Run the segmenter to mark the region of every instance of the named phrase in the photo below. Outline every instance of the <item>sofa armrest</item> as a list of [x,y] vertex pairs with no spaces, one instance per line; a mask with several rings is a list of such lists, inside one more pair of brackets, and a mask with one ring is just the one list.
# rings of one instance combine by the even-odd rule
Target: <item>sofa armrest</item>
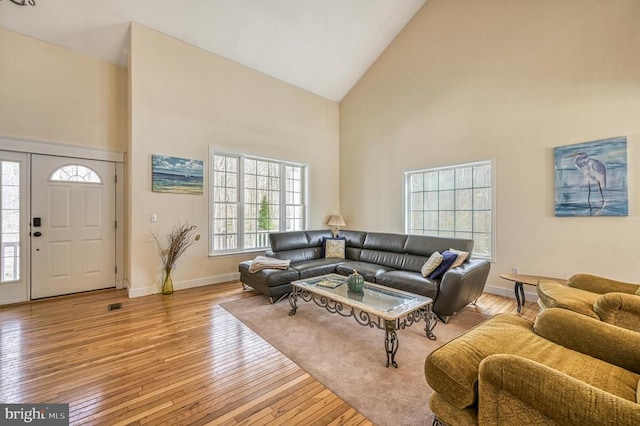
[[573,311],[590,317],[598,320],[599,318],[593,309],[595,302],[599,296],[598,294],[577,288],[573,288],[552,280],[540,280],[536,288],[539,299],[539,304],[543,309],[552,308],[561,308]]
[[437,296],[433,310],[439,315],[444,316],[448,316],[452,315],[465,306],[478,298],[482,293],[485,286],[490,269],[490,261],[481,259],[472,259],[459,266],[448,270],[444,275],[440,283]]
[[598,297],[594,305],[594,310],[600,318],[604,322],[635,331],[640,333],[640,296],[624,293],[607,293]]
[[536,334],[548,340],[572,350],[591,356],[633,372],[640,375],[640,333],[629,330],[600,321],[569,310],[558,308],[549,308],[541,312],[536,318],[533,329]]
[[588,424],[598,424],[635,425],[640,424],[640,404],[623,399],[573,378],[544,365],[518,356],[500,354],[488,357],[480,364],[479,377],[479,424],[488,425],[517,424],[554,424],[582,426]]
[[589,274],[575,274],[569,278],[567,286],[577,288],[595,293],[602,294],[610,292],[617,292],[633,294],[640,288],[640,285],[614,280],[607,278]]

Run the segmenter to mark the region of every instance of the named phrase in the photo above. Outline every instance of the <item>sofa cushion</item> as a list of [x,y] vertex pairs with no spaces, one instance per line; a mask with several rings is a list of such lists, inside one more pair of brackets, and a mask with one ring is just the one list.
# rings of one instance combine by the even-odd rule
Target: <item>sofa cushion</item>
[[387,252],[404,253],[405,251],[404,247],[408,236],[403,234],[378,233],[370,232],[366,236],[363,248],[367,249]]
[[439,242],[439,239],[433,240],[435,237],[420,235],[408,235],[407,239],[405,243],[404,252],[410,254],[428,257],[433,253],[437,251],[440,252],[444,251],[448,247],[437,247],[433,243],[434,241]]
[[291,250],[277,252],[271,253],[269,255],[279,259],[290,259],[292,264],[309,260],[322,258],[322,247],[314,247],[312,248],[307,248]]
[[273,233],[269,234],[271,250],[276,253],[282,251],[306,248],[309,246],[306,231],[294,231],[290,232]]
[[345,258],[349,260],[358,261],[360,260],[360,256],[362,249],[360,248],[356,248],[347,246],[345,252]]
[[376,277],[384,273],[392,270],[391,268],[387,268],[377,264],[358,261],[347,261],[336,265],[336,272],[343,275],[349,275],[356,271],[368,282],[376,283]]
[[404,260],[401,269],[409,271],[417,272],[421,272],[422,268],[428,259],[429,257],[420,256],[416,255],[408,254],[403,254]]
[[477,384],[480,363],[492,354],[504,354],[517,355],[541,363],[570,376],[627,400],[631,401],[636,398],[636,391],[639,375],[622,368],[571,350],[538,336],[532,331],[533,323],[524,319],[508,314],[499,314],[470,330],[461,336],[445,344],[428,355],[425,364],[425,375],[430,386],[457,407],[461,409],[473,405],[477,399]]
[[442,237],[415,235],[409,235],[406,242],[404,250],[406,253],[428,257],[434,252],[437,251],[441,253],[451,248],[470,253],[466,260],[469,261],[474,244],[472,239],[466,239]]
[[458,256],[455,252],[446,251],[442,253],[443,259],[439,265],[432,273],[428,275],[428,278],[433,279],[440,279],[452,266],[456,260]]
[[289,283],[298,279],[299,277],[299,273],[296,269],[290,268],[285,270],[273,269],[264,269],[254,273],[249,273],[248,271],[252,261],[248,260],[249,261],[244,261],[239,264],[239,270],[240,272],[249,276],[253,279],[259,280],[264,286],[271,287]]
[[340,230],[338,236],[346,238],[347,247],[363,248],[365,239],[368,233],[362,231]]
[[291,268],[297,270],[299,273],[299,279],[304,279],[332,273],[335,273],[336,267],[342,260],[337,258],[322,258],[320,259],[315,259],[303,262],[299,262],[291,265]]
[[429,258],[423,265],[420,271],[423,277],[427,277],[442,263],[443,257],[440,253],[436,251]]
[[419,272],[415,272],[403,270],[394,270],[378,275],[376,278],[376,283],[397,289],[431,298],[435,300],[438,292],[438,282],[422,276]]
[[330,230],[314,230],[312,231],[305,231],[307,238],[309,247],[317,247],[322,246],[323,242],[325,238],[331,238],[334,236]]
[[395,269],[402,269],[404,264],[405,258],[404,254],[387,251],[374,250],[366,249],[362,249],[360,256],[360,261],[380,265],[388,268]]

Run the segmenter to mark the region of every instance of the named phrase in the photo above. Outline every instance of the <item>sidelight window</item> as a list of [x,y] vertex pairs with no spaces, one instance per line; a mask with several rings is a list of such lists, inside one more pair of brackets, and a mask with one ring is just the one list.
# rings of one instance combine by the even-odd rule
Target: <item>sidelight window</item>
[[1,255],[0,264],[0,282],[15,281],[20,279],[20,163],[12,161],[0,161],[0,180],[1,202],[0,208],[1,212],[0,225]]

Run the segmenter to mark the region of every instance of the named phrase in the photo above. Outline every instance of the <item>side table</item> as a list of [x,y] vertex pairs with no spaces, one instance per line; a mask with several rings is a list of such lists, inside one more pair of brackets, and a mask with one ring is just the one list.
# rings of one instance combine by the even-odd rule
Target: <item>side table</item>
[[514,290],[517,303],[517,312],[520,313],[522,307],[525,303],[525,296],[523,288],[523,284],[534,286],[536,286],[540,280],[552,280],[563,284],[567,284],[567,280],[558,278],[532,275],[514,274],[500,274],[500,277],[504,279],[515,283]]

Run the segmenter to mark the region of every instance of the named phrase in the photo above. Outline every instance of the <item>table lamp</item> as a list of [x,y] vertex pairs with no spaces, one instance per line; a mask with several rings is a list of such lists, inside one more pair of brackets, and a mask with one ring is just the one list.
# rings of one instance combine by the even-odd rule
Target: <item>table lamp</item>
[[327,223],[331,229],[333,234],[334,238],[338,236],[339,228],[341,226],[346,226],[346,225],[341,215],[331,215]]

